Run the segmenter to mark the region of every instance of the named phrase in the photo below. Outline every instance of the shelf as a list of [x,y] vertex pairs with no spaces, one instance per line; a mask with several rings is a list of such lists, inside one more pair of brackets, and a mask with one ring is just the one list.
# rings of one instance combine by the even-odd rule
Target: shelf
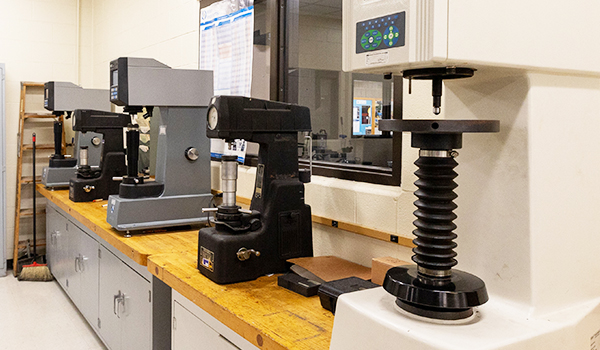
[[[54,144],[36,144],[36,150],[54,150]],[[23,144],[23,150],[32,150],[33,148],[32,144]]]
[[38,119],[53,119],[57,118],[55,115],[51,114],[39,114],[29,113],[25,113],[24,116],[25,119],[33,118]]
[[[23,176],[21,179],[20,183],[23,184],[31,184],[33,181],[33,177],[31,176]],[[36,183],[42,182],[41,181],[42,177],[40,176],[36,176]]]
[[44,87],[44,83],[30,82],[21,82],[21,86],[32,87]]
[[[46,238],[36,239],[37,245],[36,243],[37,248],[46,246]],[[26,240],[24,241],[19,241],[18,246],[19,249],[26,249],[28,245],[27,246],[28,241]]]
[[[21,209],[20,211],[20,215],[21,217],[28,216],[33,216],[33,209],[29,208],[27,209]],[[38,208],[38,211],[35,213],[38,215],[44,215],[46,212],[45,208]]]

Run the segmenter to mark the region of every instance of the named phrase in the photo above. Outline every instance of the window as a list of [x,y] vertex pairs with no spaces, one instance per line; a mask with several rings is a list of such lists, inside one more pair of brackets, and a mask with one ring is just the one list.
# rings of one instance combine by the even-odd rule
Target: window
[[[310,155],[305,151],[300,161],[302,166],[308,166],[310,156],[313,160],[313,174],[359,181],[393,185],[400,185],[400,153],[401,136],[379,130],[378,123],[380,119],[402,116],[399,103],[397,114],[393,112],[394,77],[378,75],[342,72],[342,0],[295,0],[280,2],[284,7],[280,14],[284,24],[279,27],[280,45],[282,55],[279,59],[280,68],[279,91],[278,99],[309,107],[311,111],[312,132],[312,147]],[[401,78],[397,81],[400,88],[397,92],[401,97],[402,87]]]
[[[401,133],[393,135],[379,130],[378,121],[383,118],[402,118],[402,77],[350,73],[342,72],[342,0],[254,0],[254,55],[252,85],[252,97],[295,103],[311,108],[312,147],[306,147],[304,134],[299,136],[299,153],[301,167],[308,167],[312,156],[313,174],[344,179],[390,185],[400,185]],[[256,145],[248,144],[247,164],[255,164],[258,149]],[[202,1],[201,7],[209,6],[214,0]]]

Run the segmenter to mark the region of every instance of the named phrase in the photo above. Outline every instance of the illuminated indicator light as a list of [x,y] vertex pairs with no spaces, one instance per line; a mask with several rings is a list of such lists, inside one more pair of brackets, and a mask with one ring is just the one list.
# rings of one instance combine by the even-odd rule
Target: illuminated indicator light
[[400,36],[399,35],[399,33],[397,32],[393,35],[396,37]]
[[385,34],[383,38],[386,39],[387,39],[388,36],[386,35]]

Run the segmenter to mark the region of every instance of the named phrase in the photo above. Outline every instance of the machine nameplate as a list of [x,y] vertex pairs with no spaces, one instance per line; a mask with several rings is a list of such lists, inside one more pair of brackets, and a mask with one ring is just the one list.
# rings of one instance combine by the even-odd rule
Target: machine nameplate
[[212,272],[214,272],[214,253],[211,251],[202,246],[200,248],[200,264],[204,267]]
[[263,181],[264,171],[264,164],[259,164],[257,167],[256,177],[255,190],[255,195],[254,193],[255,198],[261,198],[262,194]]
[[384,52],[370,53],[366,54],[365,57],[365,64],[368,66],[374,65],[387,64],[389,61],[389,51],[382,51]]

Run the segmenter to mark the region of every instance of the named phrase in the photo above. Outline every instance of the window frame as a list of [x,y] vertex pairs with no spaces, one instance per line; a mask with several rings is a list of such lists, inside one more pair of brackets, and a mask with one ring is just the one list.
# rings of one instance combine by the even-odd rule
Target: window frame
[[[265,2],[267,6],[267,26],[270,31],[270,39],[267,43],[270,47],[270,99],[275,101],[290,102],[290,98],[288,94],[289,76],[289,57],[288,53],[293,39],[289,23],[297,27],[299,19],[292,16],[292,11],[298,11],[299,5],[299,0],[254,0],[254,5]],[[312,161],[312,174],[322,176],[376,184],[397,186],[401,185],[402,133],[394,133],[388,137],[392,137],[392,169],[367,165],[345,164],[316,161]],[[402,119],[403,79],[401,75],[390,76],[394,86],[392,98],[393,102],[393,113],[394,119]],[[308,168],[310,163],[307,159],[299,159],[300,168]],[[202,0],[201,9],[218,0]],[[391,112],[388,107],[383,116],[384,119],[389,119]],[[252,159],[247,162],[252,165]]]
[[[322,176],[376,184],[399,186],[401,182],[402,138],[402,133],[394,133],[388,137],[392,137],[392,164],[391,171],[385,168],[365,165],[345,164],[315,161],[312,162],[312,174]],[[289,59],[288,54],[292,40],[288,23],[298,25],[298,18],[293,18],[292,11],[298,9],[300,0],[277,0],[279,11],[278,15],[279,29],[276,34],[279,45],[276,51],[279,55],[277,61],[278,73],[277,86],[274,90],[278,93],[270,98],[285,102],[289,102],[288,90],[286,85],[289,81],[286,74],[289,70]],[[389,75],[394,85],[392,98],[393,102],[393,113],[394,119],[402,119],[402,109],[403,79],[401,75],[395,76]],[[299,159],[300,166],[304,168],[308,167],[310,162],[305,159]],[[388,109],[383,117],[389,119],[391,111]]]

